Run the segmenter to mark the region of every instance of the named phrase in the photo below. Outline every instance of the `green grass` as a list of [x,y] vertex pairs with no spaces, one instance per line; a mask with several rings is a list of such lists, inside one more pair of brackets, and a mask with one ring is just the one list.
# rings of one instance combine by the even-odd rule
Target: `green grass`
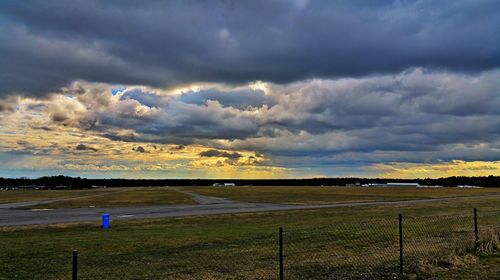
[[[407,252],[409,257],[427,256],[432,253],[453,251],[456,238],[445,237],[458,237],[462,240],[470,239],[472,228],[472,207],[479,207],[480,228],[499,224],[500,197],[394,206],[346,207],[329,209],[217,215],[211,216],[112,222],[111,230],[101,230],[97,223],[0,228],[0,279],[68,279],[71,267],[71,250],[79,249],[79,270],[82,279],[277,279],[277,228],[282,225],[285,230],[285,269],[289,279],[331,279],[343,271],[370,269],[370,274],[357,276],[393,278],[397,268],[397,214],[403,212],[408,245]],[[483,272],[483,264],[479,263],[470,269]],[[486,266],[492,261],[498,260],[497,255],[487,257]],[[454,273],[454,269],[443,273]]]
[[489,194],[500,194],[500,188],[465,189],[455,188],[429,188],[395,187],[375,188],[361,187],[307,187],[285,186],[259,187],[255,186],[253,187],[191,187],[185,189],[199,194],[226,198],[241,201],[260,203],[304,204],[323,204],[373,201],[388,201],[428,198],[480,195]]
[[131,206],[160,205],[173,205],[196,204],[191,198],[191,196],[174,191],[167,188],[159,187],[154,187],[148,188],[145,187],[141,188],[120,188],[114,191],[104,193],[96,191],[96,194],[106,194],[102,195],[91,196],[59,201],[51,203],[26,207],[30,209],[43,207],[52,209],[59,208],[84,208],[92,206],[95,207],[108,207]]

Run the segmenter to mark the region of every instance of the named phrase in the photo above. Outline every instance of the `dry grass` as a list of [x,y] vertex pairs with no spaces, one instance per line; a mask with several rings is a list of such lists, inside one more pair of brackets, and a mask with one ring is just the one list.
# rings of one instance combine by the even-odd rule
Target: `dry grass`
[[447,257],[439,259],[427,259],[419,260],[411,264],[409,268],[408,278],[413,279],[436,279],[433,276],[449,272],[450,270],[465,269],[474,265],[478,264],[479,259],[476,255],[470,254],[461,255],[453,253],[447,256]]
[[[184,189],[197,193],[212,196],[228,198],[239,201],[293,204],[320,204],[377,201],[387,201],[430,198],[482,195],[489,194],[500,194],[500,188],[467,189],[447,188],[397,188],[329,187],[306,187],[284,186],[274,186],[272,187],[233,187],[229,188],[221,187],[189,187]],[[82,197],[78,199],[72,200],[65,203],[55,203],[48,208],[82,207],[95,206],[107,204],[111,206],[121,205],[188,204],[194,203],[187,196],[165,192],[165,188],[155,187],[153,188],[114,188],[87,190],[28,190],[0,191],[0,203],[7,203],[46,200],[56,200]],[[118,194],[124,190],[135,190],[124,194]],[[99,195],[105,195],[99,199]]]
[[121,191],[108,192],[106,195],[93,196],[89,196],[67,200],[59,201],[47,204],[33,206],[27,207],[30,208],[69,208],[105,207],[135,206],[156,205],[167,205],[196,204],[191,198],[191,196],[184,194],[162,187],[145,187],[143,188],[120,188]]
[[484,254],[490,254],[499,253],[500,251],[500,227],[493,227],[485,230],[480,233],[479,238],[479,245],[477,249],[479,253]]
[[79,190],[18,190],[0,191],[0,203],[6,203],[23,202],[45,200],[63,199],[70,198],[85,196],[105,194],[120,191],[120,188],[109,188],[105,189]]
[[473,244],[461,243],[457,243],[454,251],[444,256],[423,258],[412,262],[409,267],[409,279],[432,279],[438,275],[447,279],[449,276],[452,280],[459,271],[473,271],[475,266],[479,266],[481,257],[486,257],[492,259],[498,259],[498,254],[500,251],[500,227],[492,227],[481,231],[477,248],[476,250]]
[[314,204],[343,203],[356,202],[379,201],[391,201],[415,199],[469,196],[491,194],[500,194],[500,188],[465,189],[455,188],[425,188],[403,187],[386,187],[380,188],[358,187],[341,187],[289,186],[256,186],[252,187],[195,187],[185,188],[186,190],[204,195],[228,198],[233,200],[260,203],[304,204]]

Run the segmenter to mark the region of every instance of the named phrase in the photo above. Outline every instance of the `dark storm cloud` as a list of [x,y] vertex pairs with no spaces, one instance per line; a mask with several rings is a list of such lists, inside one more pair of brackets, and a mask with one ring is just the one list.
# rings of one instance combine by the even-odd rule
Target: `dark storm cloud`
[[172,146],[171,150],[178,150],[176,151],[183,150],[185,147],[185,145],[177,145],[173,147]]
[[0,9],[0,95],[21,93],[38,96],[57,89],[75,80],[84,80],[111,83],[163,86],[200,81],[239,83],[256,80],[287,82],[313,77],[360,76],[373,73],[398,72],[409,67],[420,66],[458,71],[479,71],[500,66],[500,38],[497,33],[500,25],[500,2],[494,0],[478,1],[471,0],[437,1],[168,1],[55,1],[1,1]]
[[[387,161],[401,159],[420,161],[463,159],[474,160],[499,158],[500,138],[500,98],[499,69],[475,74],[462,74],[428,70],[417,68],[394,75],[383,75],[372,77],[326,80],[317,79],[284,85],[266,84],[264,104],[257,106],[232,106],[226,99],[231,93],[249,95],[247,100],[260,100],[263,92],[242,87],[218,89],[212,88],[173,96],[160,92],[154,93],[142,88],[131,87],[119,95],[113,96],[108,92],[107,107],[94,106],[95,97],[86,93],[75,99],[60,99],[54,98],[55,102],[63,102],[66,114],[77,120],[65,123],[100,132],[102,136],[115,140],[174,144],[178,145],[197,144],[220,150],[246,150],[263,152],[271,156],[304,157],[334,157],[340,161],[358,159],[369,161]],[[49,110],[59,111],[61,105],[48,104]],[[89,119],[94,125],[88,127]]]
[[[182,144],[191,144],[196,142],[198,138],[202,139],[233,138],[243,138],[253,135],[259,131],[258,122],[255,121],[255,117],[249,117],[239,109],[231,107],[225,107],[216,100],[208,100],[202,105],[185,103],[176,98],[161,96],[139,89],[131,88],[118,97],[118,101],[112,107],[88,111],[80,118],[79,123],[84,128],[88,128],[87,123],[92,120],[94,130],[106,130],[113,128],[132,129],[143,137],[135,138],[154,142]],[[107,137],[117,139],[114,134],[107,133]],[[89,107],[86,103],[81,107]],[[80,102],[88,102],[80,99]]]
[[131,149],[134,151],[140,153],[149,153],[149,151],[147,151],[144,147],[140,146],[139,145],[136,149],[135,147]]
[[134,100],[138,101],[139,103],[149,107],[161,107],[166,105],[168,101],[168,98],[160,96],[156,94],[148,92],[138,89],[131,89],[133,90],[128,90],[124,92],[125,93],[121,96],[121,100],[131,99]]
[[90,150],[96,152],[94,151],[98,151],[97,149],[83,144],[78,144],[75,149],[79,151],[81,151]]
[[233,153],[211,149],[212,150],[207,150],[200,153],[199,155],[203,157],[224,157],[230,159],[237,159],[243,156],[240,153],[234,152]]
[[187,92],[182,94],[180,101],[191,104],[199,104],[197,105],[205,104],[209,100],[217,100],[221,105],[225,106],[229,106],[237,108],[243,109],[249,106],[259,107],[265,104],[272,105],[275,103],[265,96],[264,92],[260,90],[237,90],[233,91],[225,92],[215,89],[207,89],[207,90]]

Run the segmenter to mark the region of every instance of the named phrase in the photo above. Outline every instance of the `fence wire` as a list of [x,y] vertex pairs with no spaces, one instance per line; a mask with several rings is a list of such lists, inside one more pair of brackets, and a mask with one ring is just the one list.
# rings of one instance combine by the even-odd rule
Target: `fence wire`
[[[140,249],[133,252],[126,252],[106,254],[100,254],[80,252],[79,263],[79,279],[278,279],[278,261],[276,254],[277,234],[265,234],[250,238],[246,238],[208,243],[153,249]],[[94,269],[99,266],[102,269]]]
[[321,228],[307,229],[285,229],[284,236],[284,258],[286,279],[362,279],[389,278],[397,272],[398,248],[398,219],[379,219],[365,221],[361,223],[341,223]]
[[439,257],[443,254],[456,253],[461,253],[471,250],[474,246],[474,220],[472,214],[466,215],[459,215],[451,216],[447,215],[425,216],[413,217],[415,216],[405,216],[403,221],[404,227],[404,255],[409,259],[416,257]]
[[[236,236],[207,243],[201,243],[195,240],[181,245],[166,241],[165,246],[142,247],[140,242],[131,246],[125,251],[99,252],[82,250],[78,251],[78,279],[279,279],[280,274],[279,241],[279,232],[275,231],[251,236],[247,234],[240,237]],[[282,236],[283,267],[284,279],[400,279],[400,263],[399,225],[398,215],[393,217],[340,222],[320,227],[285,227]],[[453,215],[402,215],[404,268],[405,273],[412,274],[418,264],[439,261],[453,254],[463,254],[475,250],[476,240],[473,211]],[[16,271],[2,271],[9,277],[0,279],[71,279],[72,271],[72,263],[71,252],[61,252],[48,258],[34,254],[15,258],[24,260]],[[480,239],[493,230],[496,235],[500,233],[500,211],[478,211],[478,235]]]

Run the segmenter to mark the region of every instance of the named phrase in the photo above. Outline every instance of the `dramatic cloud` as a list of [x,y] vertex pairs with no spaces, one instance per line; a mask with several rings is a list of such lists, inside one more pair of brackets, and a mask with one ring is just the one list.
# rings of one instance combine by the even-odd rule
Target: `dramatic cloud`
[[134,148],[131,150],[141,153],[148,153],[150,152],[146,150],[141,146],[136,147],[138,148]]
[[[316,77],[339,77],[360,76],[377,73],[395,73],[411,67],[421,67],[473,72],[491,69],[500,66],[500,41],[497,32],[500,25],[500,3],[494,0],[476,1],[465,0],[435,1],[296,1],[151,1],[138,3],[118,1],[73,1],[69,3],[60,0],[34,1],[1,1],[0,10],[0,95],[24,94],[29,95],[45,95],[78,80],[132,85],[169,86],[200,81],[238,83],[260,80],[281,83]],[[263,97],[255,96],[238,104],[231,96],[220,103],[237,107],[243,104],[255,106],[263,102]],[[208,92],[199,98],[214,98],[214,93]]]
[[41,174],[45,171],[96,176],[167,177],[255,177],[380,175],[400,177],[498,173],[500,154],[500,2],[492,0],[394,1],[150,1],[141,4],[131,1],[4,1],[0,3],[0,174]]
[[[245,164],[268,165],[291,168],[325,168],[348,164],[364,165],[395,162],[434,163],[457,160],[476,161],[494,161],[500,159],[500,88],[498,82],[500,72],[495,70],[474,74],[461,74],[415,68],[393,75],[384,75],[361,78],[314,79],[284,85],[264,83],[233,87],[214,84],[172,91],[143,87],[128,87],[112,94],[112,87],[99,84],[76,83],[64,89],[65,95],[55,95],[45,100],[25,99],[18,114],[34,114],[27,123],[34,130],[58,131],[62,127],[95,134],[113,141],[125,141],[135,145],[129,149],[140,154],[158,150],[155,143],[169,145],[168,152],[184,151],[187,146],[196,145],[208,148],[196,153],[199,157],[214,160],[196,166]],[[267,160],[254,160],[249,156],[243,157],[240,151],[250,151],[262,158],[266,155]],[[242,106],[233,106],[227,97],[234,94],[242,99]],[[247,100],[260,100],[249,105]],[[39,117],[44,116],[44,123]]]
[[83,144],[78,144],[75,149],[81,151],[86,150],[97,151],[97,149],[92,147],[87,146]]
[[200,153],[200,156],[205,157],[223,157],[231,159],[236,159],[242,157],[242,155],[241,154],[236,152],[232,153],[211,149],[212,150],[207,150]]
[[274,100],[265,95],[264,91],[260,90],[244,89],[246,90],[233,90],[229,92],[225,92],[211,88],[207,90],[192,92],[194,91],[183,93],[179,100],[185,103],[201,105],[206,104],[210,100],[216,100],[223,106],[228,106],[240,109],[245,109],[249,107],[260,107],[263,105],[274,105]]

